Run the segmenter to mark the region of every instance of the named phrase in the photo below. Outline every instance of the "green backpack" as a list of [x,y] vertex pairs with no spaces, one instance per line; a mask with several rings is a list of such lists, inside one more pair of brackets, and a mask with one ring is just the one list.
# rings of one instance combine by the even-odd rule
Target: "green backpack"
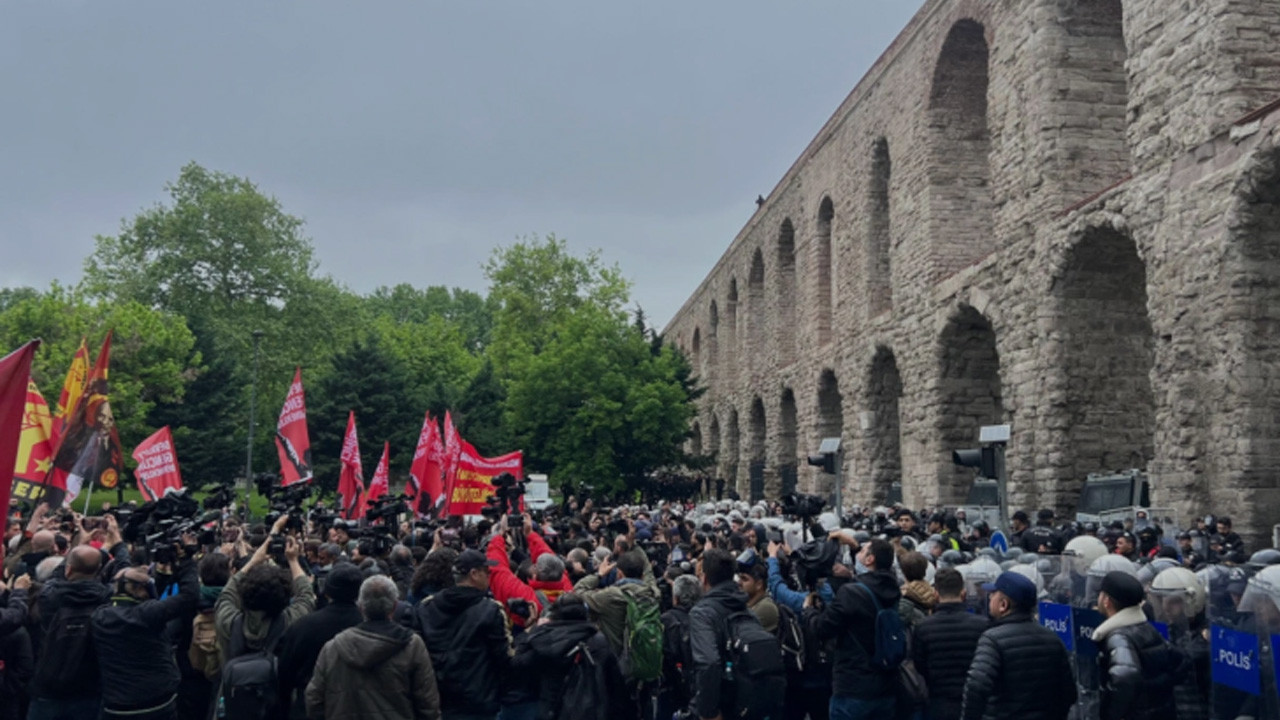
[[663,654],[663,628],[660,605],[656,600],[645,596],[638,599],[624,590],[623,595],[627,602],[626,618],[623,640],[623,652],[620,661],[623,676],[635,683],[644,683],[656,681],[661,677]]

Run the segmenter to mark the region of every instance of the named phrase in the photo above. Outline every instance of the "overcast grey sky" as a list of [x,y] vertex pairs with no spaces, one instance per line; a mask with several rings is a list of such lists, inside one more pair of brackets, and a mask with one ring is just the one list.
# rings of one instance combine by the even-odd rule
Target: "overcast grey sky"
[[860,78],[921,5],[923,0],[694,0],[627,3],[607,0],[302,1],[222,0],[211,2],[63,0],[0,4],[0,158],[0,285],[47,285],[51,279],[75,282],[96,234],[113,234],[122,219],[164,199],[163,187],[187,161],[250,178],[306,222],[323,271],[359,292],[401,282],[485,289],[480,265],[492,248],[526,234],[556,233],[578,251],[597,247],[635,283],[633,297],[660,327],[676,311],[754,211],[754,197],[769,191]]

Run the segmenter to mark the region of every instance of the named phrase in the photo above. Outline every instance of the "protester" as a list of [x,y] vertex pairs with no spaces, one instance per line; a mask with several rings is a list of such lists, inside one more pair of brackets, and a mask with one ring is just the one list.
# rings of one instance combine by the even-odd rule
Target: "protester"
[[538,689],[538,718],[545,720],[594,717],[602,720],[625,717],[632,712],[629,695],[618,661],[604,635],[590,620],[590,609],[582,598],[574,593],[565,593],[550,605],[547,616],[520,640],[512,666],[513,671],[532,676]]
[[365,619],[360,625],[344,630],[324,645],[315,664],[314,673],[306,689],[307,716],[312,720],[360,720],[367,718],[394,720],[436,720],[441,717],[439,696],[431,658],[420,636],[391,621],[399,595],[396,583],[386,575],[376,575],[363,581],[359,588],[359,609]]
[[1019,574],[1007,571],[1000,574],[995,582],[982,588],[988,593],[988,612],[993,624],[980,636],[964,688],[961,715],[962,720],[979,720],[983,718],[1016,718],[1020,720],[1065,720],[1077,698],[1071,666],[1065,647],[1053,632],[1037,624],[1032,617],[1037,595],[1034,582]]
[[282,516],[275,524],[268,539],[260,545],[245,565],[230,580],[219,596],[215,610],[215,621],[224,665],[231,656],[231,637],[233,633],[241,635],[245,649],[258,650],[270,641],[279,639],[289,627],[314,609],[315,597],[311,582],[299,564],[300,545],[291,537],[286,538],[284,557],[288,566],[288,571],[271,562],[268,556],[271,538],[280,535],[289,516]]
[[929,696],[927,716],[931,720],[955,720],[960,717],[964,686],[980,638],[988,625],[983,617],[969,612],[965,602],[965,580],[957,570],[944,568],[937,571],[934,582],[938,602],[930,616],[923,619],[915,626],[912,636],[912,656],[916,670],[925,680]]
[[1133,576],[1121,571],[1112,571],[1103,580],[1097,606],[1106,619],[1093,633],[1092,639],[1098,646],[1099,676],[1102,680],[1101,707],[1101,720],[1141,720],[1176,717],[1174,687],[1181,677],[1190,672],[1190,660],[1168,643],[1149,622],[1141,607],[1145,594],[1142,584]]
[[339,563],[332,568],[324,585],[325,607],[298,620],[284,633],[279,644],[279,674],[282,700],[291,708],[290,718],[302,718],[306,716],[305,691],[312,677],[317,660],[325,644],[345,630],[358,625],[365,619],[356,603],[364,578],[360,570],[350,563]]
[[689,706],[694,668],[692,655],[689,612],[702,599],[702,587],[699,579],[692,575],[682,574],[672,582],[672,607],[662,614],[664,644],[662,681],[657,701],[657,718],[666,718]]
[[689,620],[691,654],[693,659],[692,708],[699,718],[731,717],[733,708],[722,695],[726,639],[725,623],[730,615],[747,611],[747,598],[734,581],[736,561],[726,550],[712,549],[702,553],[699,575],[705,595],[691,610]]

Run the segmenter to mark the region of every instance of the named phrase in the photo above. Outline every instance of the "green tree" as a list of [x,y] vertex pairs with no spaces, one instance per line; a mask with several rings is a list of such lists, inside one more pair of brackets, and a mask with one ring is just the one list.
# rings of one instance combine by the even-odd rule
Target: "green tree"
[[385,317],[398,324],[425,324],[432,318],[441,318],[457,328],[461,335],[464,345],[470,352],[479,353],[490,344],[495,309],[489,299],[475,292],[459,288],[448,289],[442,286],[431,286],[421,290],[404,283],[391,287],[380,287],[365,299],[366,308],[375,317]]
[[487,361],[463,391],[457,404],[456,419],[460,433],[480,452],[487,456],[496,456],[516,449],[505,426],[503,415],[506,399],[506,390],[498,379],[491,362]]

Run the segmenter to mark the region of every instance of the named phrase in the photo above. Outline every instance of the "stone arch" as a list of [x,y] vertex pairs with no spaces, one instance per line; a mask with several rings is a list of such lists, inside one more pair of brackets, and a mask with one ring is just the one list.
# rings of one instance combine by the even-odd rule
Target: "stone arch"
[[928,109],[929,211],[933,234],[933,263],[939,276],[949,275],[981,259],[994,249],[990,160],[990,132],[988,122],[989,53],[984,26],[975,20],[963,19],[952,26],[943,45],[934,71]]
[[1155,406],[1151,378],[1154,362],[1154,337],[1148,313],[1146,267],[1132,238],[1114,227],[1089,227],[1068,252],[1053,291],[1061,331],[1062,365],[1065,378],[1065,398],[1066,450],[1059,495],[1052,504],[1074,508],[1086,474],[1135,468],[1146,469],[1154,454]]
[[726,339],[723,357],[728,376],[733,377],[737,367],[737,357],[740,353],[739,338],[739,322],[738,318],[739,304],[739,296],[736,278],[730,278],[726,302],[725,335]]
[[736,408],[730,407],[724,428],[724,437],[721,443],[723,451],[722,476],[725,481],[725,490],[736,488],[738,483],[740,454],[740,441],[738,415]]
[[719,452],[721,441],[721,429],[718,417],[713,413],[710,419],[709,429],[707,435],[707,453],[714,461],[719,462]]
[[873,504],[884,504],[887,500],[892,484],[902,480],[901,429],[900,400],[904,391],[894,352],[887,347],[878,346],[868,371],[864,393],[865,414],[862,419],[865,467],[869,477],[868,497]]
[[765,267],[762,252],[758,247],[752,257],[748,278],[747,342],[746,349],[748,360],[748,367],[757,368],[764,366],[766,320]]
[[716,300],[712,299],[709,306],[708,319],[707,354],[703,372],[704,377],[713,374],[719,358],[719,310]]
[[777,465],[781,488],[781,494],[785,495],[797,489],[798,459],[798,435],[797,406],[794,393],[791,388],[784,388],[780,400],[777,433],[778,442]]
[[[843,437],[844,427],[843,399],[840,392],[838,378],[832,369],[824,369],[820,376],[817,393],[817,408],[815,428],[816,441],[829,437]],[[828,495],[833,494],[834,488],[825,477],[815,468],[813,477],[818,478],[811,485],[813,491]]]
[[1050,78],[1054,121],[1046,131],[1058,169],[1051,181],[1061,184],[1063,192],[1072,202],[1103,190],[1126,176],[1130,172],[1131,156],[1126,134],[1129,99],[1126,65],[1127,55],[1122,0],[1076,0],[1057,4],[1060,13],[1059,30],[1055,38],[1047,43],[1054,51],[1052,66],[1046,73]]
[[692,339],[692,365],[695,371],[701,373],[702,364],[701,363],[701,336],[700,327],[695,327]]
[[889,144],[886,138],[880,137],[872,145],[871,170],[867,206],[868,230],[866,256],[866,281],[869,315],[874,316],[892,309],[891,254],[892,246],[890,216],[891,161]]
[[940,336],[939,413],[937,420],[937,434],[942,443],[938,459],[940,503],[959,502],[965,498],[972,481],[972,471],[952,465],[951,456],[952,450],[977,446],[981,426],[1004,423],[1003,393],[996,334],[989,319],[971,306],[961,305],[949,318]]
[[795,242],[795,230],[792,222],[789,218],[784,220],[780,227],[777,242],[778,293],[776,306],[776,330],[779,364],[786,365],[795,360],[796,342],[797,277]]
[[703,451],[703,437],[700,422],[695,420],[692,425],[690,433],[690,445],[689,454],[695,458],[701,456]]
[[767,427],[765,409],[761,398],[757,395],[752,401],[749,418],[749,449],[748,484],[745,492],[740,491],[740,495],[754,503],[764,497],[764,490],[767,449]]
[[832,229],[835,215],[833,202],[829,196],[824,196],[820,204],[817,217],[815,251],[816,318],[818,343],[824,345],[830,342],[832,333],[832,312],[833,298],[832,275]]

